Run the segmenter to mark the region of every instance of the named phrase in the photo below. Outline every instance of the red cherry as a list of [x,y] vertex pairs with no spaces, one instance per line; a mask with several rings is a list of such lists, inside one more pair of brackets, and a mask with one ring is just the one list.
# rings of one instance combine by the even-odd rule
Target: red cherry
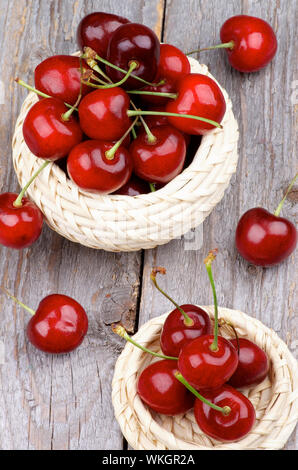
[[115,194],[131,196],[137,196],[135,195],[145,194],[150,192],[150,187],[147,181],[142,180],[134,175],[132,175],[128,182],[114,193]]
[[[144,25],[135,23],[129,23],[121,26],[114,32],[110,39],[107,55],[107,60],[114,65],[128,71],[131,61],[138,62],[138,66],[133,72],[133,74],[151,83],[157,73],[160,51],[160,46],[159,41],[156,35],[151,29]],[[107,73],[113,82],[118,82],[124,77],[123,73],[107,65],[106,69]],[[131,77],[122,85],[126,89],[132,89],[144,86],[140,81]]]
[[[142,88],[142,92],[145,91],[151,93],[151,92],[158,93],[176,93],[176,88],[174,82],[170,79],[163,79],[164,83],[158,86],[158,83],[161,79],[158,75],[154,80],[157,84],[157,85],[146,86]],[[150,110],[152,110],[152,106],[161,106],[166,104],[171,98],[166,97],[157,95],[143,94],[139,96],[143,103],[150,105]]]
[[195,388],[202,391],[202,390],[218,388],[228,381],[235,371],[238,365],[238,357],[237,350],[230,341],[218,335],[218,341],[217,350],[212,350],[211,346],[214,340],[214,335],[206,335],[198,338],[187,344],[181,351],[179,356],[178,365],[179,370],[185,379]]
[[[80,93],[81,82],[80,59],[76,57],[64,55],[56,55],[46,59],[37,66],[35,70],[35,85],[38,90],[51,96],[52,97],[58,98],[67,103],[73,105],[75,104]],[[82,90],[82,96],[84,96],[92,90],[90,86],[83,85]],[[90,67],[83,61],[83,68],[88,69]]]
[[145,402],[150,408],[159,413],[167,415],[175,415],[185,413],[193,407],[194,400],[194,396],[187,390],[185,386],[178,381],[175,376],[175,373],[178,372],[177,365],[177,361],[171,360],[162,360],[151,364],[143,370],[138,380],[137,390],[143,402]]
[[229,407],[231,411],[227,414],[215,410],[205,403],[198,399],[196,399],[194,407],[194,414],[198,425],[203,432],[209,436],[220,441],[233,442],[241,439],[251,431],[255,423],[256,417],[254,408],[251,402],[243,394],[227,385],[215,390],[204,391],[204,398],[210,401],[217,406],[222,407]]
[[23,133],[25,141],[31,152],[38,157],[48,160],[54,161],[64,157],[68,154],[70,150],[82,140],[83,134],[81,129],[76,119],[71,115],[66,122],[62,117],[68,110],[64,103],[58,99],[54,98],[46,98],[32,105],[26,117],[23,126]]
[[228,59],[231,65],[236,69],[242,72],[255,72],[266,66],[273,58],[277,49],[277,40],[274,32],[271,26],[264,20],[252,16],[244,15],[240,15],[229,18],[224,24],[221,29],[220,34],[221,42],[226,43],[233,42],[232,47],[226,49],[228,55]]
[[119,139],[126,131],[130,127],[131,121],[127,114],[130,102],[129,96],[119,87],[102,89],[94,91],[83,98],[79,106],[79,113],[80,125],[84,132],[89,138],[110,141]]
[[27,198],[23,197],[22,200],[22,205],[19,207],[15,207],[14,203],[18,197],[18,194],[12,193],[4,193],[0,195],[0,243],[7,247],[18,249],[22,249],[27,247],[34,243],[39,237],[42,230],[43,220],[43,216],[38,207]]
[[161,334],[160,342],[163,353],[169,356],[178,357],[182,349],[189,343],[196,338],[205,335],[210,334],[212,330],[211,322],[207,313],[202,309],[194,305],[187,304],[179,306],[193,322],[192,326],[188,324],[185,318],[178,308],[172,311],[167,317],[164,323]]
[[41,301],[35,313],[29,322],[27,328],[27,335],[30,342],[37,348],[45,352],[58,354],[72,351],[81,344],[88,330],[88,319],[85,311],[80,304],[68,296],[58,294],[54,294],[46,297]]
[[[256,385],[262,382],[268,374],[269,364],[266,353],[258,346],[250,340],[243,338],[238,338],[239,346],[239,362],[236,370],[229,380],[230,385],[236,388],[240,388],[253,385]],[[238,344],[236,339],[232,339],[231,342],[237,349]]]
[[271,266],[279,263],[288,257],[295,249],[297,242],[297,231],[293,223],[286,219],[275,215],[260,207],[249,210],[242,216],[238,223],[236,231],[236,236],[235,240],[237,249],[241,256],[252,264],[262,266]]
[[191,72],[190,64],[187,57],[181,50],[174,46],[169,44],[160,44],[160,59],[158,69],[158,75],[162,78],[168,79],[174,82]]
[[156,141],[150,142],[146,134],[142,133],[133,141],[130,147],[130,152],[134,162],[134,172],[141,178],[153,183],[168,183],[181,172],[185,160],[186,152],[186,144],[183,135],[177,130],[169,126],[160,126],[151,129]]
[[94,12],[84,17],[79,24],[77,35],[79,45],[82,51],[84,47],[89,47],[96,51],[99,56],[106,58],[109,40],[116,29],[124,24],[129,23],[129,20],[120,16],[103,12]]
[[81,143],[72,149],[67,160],[67,168],[70,178],[82,189],[92,192],[97,192],[103,194],[108,194],[114,192],[126,183],[130,177],[132,172],[132,160],[127,150],[123,147],[119,147],[116,151],[112,160],[107,157],[106,152],[113,148],[113,144],[110,142],[90,140]]
[[[153,127],[160,126],[169,125],[168,117],[164,115],[152,115],[150,116],[145,116],[145,120],[150,129]],[[153,111],[163,112],[165,111],[165,107],[163,106],[150,106],[150,110]]]
[[[212,120],[218,123],[222,121],[226,109],[226,105],[224,97],[219,87],[214,80],[207,76],[202,74],[189,74],[179,80],[176,84],[178,96],[176,99],[172,99],[166,104],[166,112],[194,115]],[[215,128],[212,124],[192,119],[168,116],[169,123],[181,131],[188,134],[203,135]]]

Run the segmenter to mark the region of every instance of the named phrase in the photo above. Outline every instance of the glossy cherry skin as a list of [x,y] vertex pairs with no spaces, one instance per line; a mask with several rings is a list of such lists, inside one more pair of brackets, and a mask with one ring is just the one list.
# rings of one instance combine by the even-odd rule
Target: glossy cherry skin
[[194,415],[198,425],[203,432],[209,436],[220,441],[229,442],[234,442],[240,440],[250,432],[254,425],[256,418],[255,410],[249,399],[229,385],[224,385],[216,390],[205,391],[203,396],[214,404],[221,407],[228,406],[231,408],[230,414],[226,416],[220,411],[215,410],[197,398],[194,406]]
[[93,49],[97,54],[103,58],[106,58],[109,41],[115,30],[124,24],[129,23],[129,20],[123,17],[109,13],[101,12],[94,12],[84,17],[80,22],[77,33],[78,43],[81,49],[87,46]]
[[177,361],[173,360],[161,360],[151,364],[143,370],[139,377],[137,385],[137,390],[140,397],[151,409],[161,414],[169,415],[173,416],[174,415],[185,413],[193,407],[194,401],[194,395],[188,391],[186,387],[176,379],[175,373],[178,372]]
[[237,350],[230,341],[218,335],[218,347],[217,351],[212,351],[210,347],[214,339],[214,335],[206,335],[195,339],[184,347],[179,354],[178,367],[181,373],[190,384],[195,388],[199,390],[213,389],[221,387],[224,383],[228,381],[235,371],[238,365],[238,357]]
[[41,233],[43,224],[43,216],[39,208],[27,198],[23,197],[21,207],[16,207],[12,204],[16,201],[18,194],[12,193],[4,193],[0,195],[0,244],[10,248],[19,249],[27,248],[35,242],[39,237]]
[[[121,26],[115,31],[111,37],[108,48],[107,56],[107,60],[113,64],[125,70],[129,69],[131,61],[136,61],[139,65],[133,72],[133,74],[151,83],[156,76],[157,72],[160,54],[160,44],[156,35],[151,29],[144,25],[136,23],[130,23]],[[112,68],[107,66],[105,70],[114,83],[122,79],[124,74]],[[124,89],[135,89],[143,87],[143,83],[130,77],[122,86]]]
[[[187,114],[210,119],[220,124],[224,116],[226,109],[226,105],[224,97],[219,87],[214,80],[207,76],[202,74],[189,74],[179,80],[176,84],[178,97],[169,101],[166,106],[166,111],[172,113]],[[203,135],[216,128],[211,124],[193,119],[176,117],[168,117],[169,123],[181,131],[188,134]]]
[[130,126],[131,121],[127,114],[129,108],[130,100],[126,92],[118,87],[115,88],[95,90],[84,97],[79,106],[79,118],[81,127],[84,132],[89,138],[110,141],[116,140],[120,139]]
[[266,210],[262,208],[254,208],[247,211],[240,219],[237,226],[235,240],[237,249],[241,256],[252,264],[265,267],[274,265],[279,263],[291,255],[297,244],[297,231],[293,223],[286,219],[281,217],[277,217]]
[[54,98],[45,98],[32,106],[28,112],[23,125],[23,135],[26,143],[32,153],[42,159],[55,161],[66,156],[72,148],[82,140],[83,134],[78,122],[73,115],[66,121],[62,120],[62,116],[68,109],[61,100]]
[[189,326],[185,324],[185,320],[183,314],[176,308],[169,314],[164,323],[161,334],[160,342],[162,351],[166,355],[174,357],[178,357],[181,351],[185,346],[196,338],[211,333],[212,327],[209,315],[202,309],[194,305],[189,304],[181,305],[182,310],[193,320],[193,325]]
[[150,192],[150,187],[147,181],[142,180],[134,175],[132,175],[128,182],[114,193],[115,194],[131,196],[136,196],[141,194],[145,194]]
[[169,44],[160,44],[160,59],[158,69],[158,76],[170,80],[174,82],[183,77],[191,72],[191,69],[189,61],[187,57],[181,50],[174,46]]
[[[229,380],[230,385],[236,388],[240,388],[258,384],[262,382],[268,374],[269,366],[268,358],[265,352],[258,346],[250,340],[243,338],[239,338],[239,362],[236,370]],[[237,349],[237,340],[232,338],[231,342]]]
[[179,131],[169,126],[160,126],[150,129],[156,139],[156,142],[150,143],[145,133],[141,133],[132,143],[130,147],[130,152],[134,162],[134,172],[141,178],[153,183],[168,183],[181,172],[184,164],[186,153],[186,145],[184,137]]
[[89,140],[81,143],[77,146],[73,148],[68,157],[67,164],[68,173],[71,179],[81,188],[87,191],[103,194],[108,194],[114,192],[126,183],[130,178],[132,171],[132,161],[128,152],[125,148],[120,146],[115,153],[114,157],[111,161],[106,157],[105,153],[113,147],[112,143],[104,141]]
[[221,42],[225,43],[233,41],[234,45],[232,49],[225,49],[228,55],[228,59],[231,65],[236,69],[242,72],[254,72],[259,70],[266,66],[273,58],[277,49],[277,40],[274,32],[271,26],[265,21],[259,18],[246,15],[239,15],[230,18],[223,24],[220,33]]
[[[35,87],[40,91],[65,102],[72,105],[76,103],[80,92],[81,81],[80,62],[79,58],[77,57],[65,55],[56,55],[46,59],[35,68]],[[93,89],[83,84],[82,91],[82,96],[84,96]],[[88,65],[83,61],[82,65],[84,69],[89,69]]]
[[[174,82],[169,79],[162,79],[165,81],[161,85],[147,86],[142,87],[142,91],[162,93],[176,93],[176,88]],[[152,106],[161,106],[166,104],[171,98],[155,95],[144,95],[139,96],[141,102],[145,104],[150,105],[150,109],[152,110]],[[158,83],[161,79],[158,75],[153,82]]]
[[88,319],[85,311],[80,304],[73,299],[65,295],[53,294],[44,298],[40,303],[35,313],[30,320],[27,326],[27,335],[30,342],[37,348],[45,352],[57,354],[70,352],[79,346],[82,342],[88,330]]

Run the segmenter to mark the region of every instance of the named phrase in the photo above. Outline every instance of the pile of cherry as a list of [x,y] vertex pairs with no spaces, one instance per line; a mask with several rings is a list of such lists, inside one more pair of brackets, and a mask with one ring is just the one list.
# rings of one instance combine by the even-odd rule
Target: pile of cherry
[[[137,384],[137,391],[143,402],[156,412],[172,416],[185,413],[194,407],[194,415],[200,429],[209,436],[220,441],[237,441],[249,433],[254,425],[256,417],[254,408],[250,400],[237,389],[255,386],[263,381],[269,371],[269,363],[266,353],[253,342],[245,338],[239,338],[236,330],[230,322],[218,320],[218,306],[211,265],[216,255],[216,250],[212,250],[204,261],[210,281],[214,298],[214,326],[213,333],[210,317],[204,310],[194,305],[187,304],[180,306],[159,287],[156,280],[156,272],[166,273],[164,268],[156,268],[152,271],[151,278],[158,290],[170,300],[176,307],[166,318],[160,335],[160,346],[163,354],[153,352],[137,343],[129,336],[121,325],[113,325],[113,331],[144,351],[162,359],[149,365],[140,373]],[[218,334],[218,326],[231,325],[236,338],[229,340]]]

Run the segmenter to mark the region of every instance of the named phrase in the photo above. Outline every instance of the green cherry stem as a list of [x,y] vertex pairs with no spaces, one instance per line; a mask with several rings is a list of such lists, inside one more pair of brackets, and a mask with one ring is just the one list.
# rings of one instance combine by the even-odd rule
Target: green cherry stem
[[132,71],[136,69],[138,66],[137,62],[133,61],[131,61],[129,69],[124,77],[119,81],[115,83],[110,83],[103,85],[97,85],[92,83],[88,81],[84,81],[82,82],[88,86],[99,89],[105,89],[117,87],[121,86],[122,84],[126,82],[128,78],[132,75]]
[[129,94],[142,95],[146,95],[157,96],[175,99],[178,97],[178,94],[174,93],[161,92],[157,92],[142,90],[131,90],[126,92]]
[[213,46],[212,46],[205,48],[200,49],[191,51],[185,54],[187,55],[187,56],[195,53],[199,53],[203,51],[213,50],[216,49],[225,48],[229,49],[233,49],[234,45],[235,45],[234,41],[231,41],[227,43],[223,43]]
[[217,254],[218,249],[215,249],[210,251],[204,261],[212,289],[214,300],[214,338],[213,342],[210,347],[211,350],[215,352],[218,350],[218,303],[217,298],[214,281],[212,271],[212,263],[215,259]]
[[278,217],[280,213],[286,199],[296,180],[298,176],[298,172],[292,180],[287,190],[285,195],[282,200],[279,204],[277,208],[274,213],[274,215]]
[[220,407],[211,402],[205,398],[195,389],[190,385],[178,370],[175,374],[176,378],[191,392],[201,401],[209,406],[215,410],[221,412],[224,416],[228,416],[231,412],[231,408],[228,406]]
[[156,267],[152,269],[152,271],[150,277],[155,286],[169,301],[173,303],[173,304],[180,312],[183,316],[184,318],[184,322],[186,326],[193,326],[194,322],[193,321],[181,307],[167,294],[161,289],[157,282],[156,278],[156,274],[159,273],[165,275],[166,273],[166,269],[161,267]]
[[153,183],[149,183],[150,191],[152,192],[156,192],[155,184]]
[[138,116],[133,122],[131,125],[123,135],[113,146],[113,147],[105,152],[105,155],[108,160],[113,160],[116,152],[123,142],[128,135],[132,130],[136,124],[138,120]]
[[31,184],[36,178],[50,162],[48,160],[44,162],[40,167],[33,175],[21,191],[17,198],[14,202],[13,205],[17,208],[22,207],[22,200],[24,196],[25,193]]
[[[15,82],[27,89],[44,98],[51,98],[51,96],[44,93],[29,85],[22,80],[21,81],[18,77],[17,79],[16,77]],[[73,106],[65,102],[64,103],[67,107],[72,108]],[[75,109],[76,111],[78,110],[76,109]]]
[[165,356],[165,355],[154,352],[141,345],[132,339],[127,333],[125,329],[122,325],[118,324],[113,324],[112,327],[113,332],[124,339],[143,351],[152,355],[153,356],[163,359],[178,360],[178,358],[177,357]]
[[77,108],[82,98],[83,86],[83,82],[82,78],[84,74],[84,71],[82,61],[82,56],[79,57],[80,67],[80,71],[81,77],[80,84],[80,88],[77,100],[76,101],[74,104],[66,113],[62,114],[62,120],[64,121],[68,121],[75,110],[77,110]]
[[132,110],[128,110],[127,112],[128,116],[171,116],[176,117],[193,119],[205,122],[210,124],[218,128],[222,129],[222,125],[212,120],[205,118],[192,115],[183,114],[167,112],[151,111]]
[[24,304],[20,301],[8,291],[8,290],[1,286],[1,288],[5,294],[13,300],[27,311],[33,316],[36,312],[32,309],[26,305]]

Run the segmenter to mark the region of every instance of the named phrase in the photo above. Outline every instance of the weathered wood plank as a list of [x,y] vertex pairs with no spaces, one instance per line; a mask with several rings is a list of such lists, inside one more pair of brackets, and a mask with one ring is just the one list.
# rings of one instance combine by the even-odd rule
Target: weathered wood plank
[[[151,285],[149,276],[152,265],[166,266],[168,273],[167,277],[159,280],[168,292],[180,303],[191,302],[202,304],[212,303],[212,295],[203,262],[205,256],[209,249],[219,247],[219,254],[214,268],[220,305],[241,310],[258,318],[278,333],[286,342],[292,351],[297,354],[297,301],[295,297],[297,252],[286,262],[277,267],[266,269],[251,266],[241,259],[234,248],[234,233],[237,222],[242,213],[252,207],[262,205],[272,210],[276,207],[286,187],[296,171],[295,108],[291,100],[293,82],[295,78],[295,34],[296,28],[295,19],[296,1],[292,0],[283,2],[261,1],[223,1],[168,0],[166,6],[164,42],[169,42],[186,51],[218,43],[220,27],[227,18],[236,14],[245,13],[261,17],[271,23],[276,31],[279,45],[277,56],[267,68],[255,74],[241,74],[230,68],[223,51],[201,53],[200,60],[208,65],[211,72],[227,90],[233,101],[234,111],[240,126],[239,162],[237,172],[222,201],[205,222],[203,226],[203,246],[193,250],[191,239],[173,241],[167,245],[145,253],[145,260],[139,321],[141,325],[150,318],[162,314],[172,307]],[[284,207],[283,214],[293,220],[297,214],[293,198],[289,198]],[[297,448],[298,434],[292,436],[287,445],[287,449]]]

